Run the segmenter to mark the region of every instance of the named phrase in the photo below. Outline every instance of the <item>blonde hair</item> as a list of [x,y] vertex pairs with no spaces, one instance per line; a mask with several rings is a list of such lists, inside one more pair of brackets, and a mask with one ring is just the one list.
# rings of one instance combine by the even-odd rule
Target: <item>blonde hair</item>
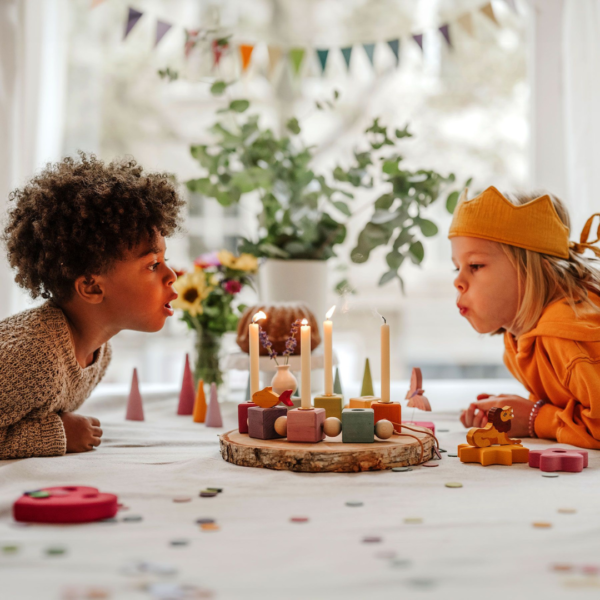
[[[533,329],[537,324],[545,308],[554,301],[564,299],[573,309],[577,317],[579,308],[585,307],[600,313],[600,307],[589,298],[589,291],[600,295],[600,271],[597,266],[598,259],[585,257],[569,248],[569,258],[565,259],[520,248],[512,245],[500,244],[509,259],[517,271],[519,298],[519,307],[511,328],[520,335]],[[530,193],[520,193],[504,194],[514,205],[523,205],[547,193],[534,191]],[[548,194],[551,199],[561,221],[570,229],[570,219],[566,208],[560,199],[552,194]],[[503,329],[494,333],[502,333]]]

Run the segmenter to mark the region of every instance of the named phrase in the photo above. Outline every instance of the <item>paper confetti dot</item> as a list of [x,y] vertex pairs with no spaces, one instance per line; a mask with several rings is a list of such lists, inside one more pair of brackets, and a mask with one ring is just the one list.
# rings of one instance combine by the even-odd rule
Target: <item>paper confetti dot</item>
[[364,505],[364,503],[360,501],[347,501],[345,504],[350,507],[360,507]]
[[451,432],[450,431],[449,429],[448,429],[438,429],[437,431],[441,433]]
[[377,552],[375,556],[380,559],[386,559],[390,560],[395,558],[397,554],[395,551],[391,550],[384,550]]
[[412,467],[406,466],[402,467],[395,467],[391,469],[394,472],[408,472],[413,470]]
[[411,562],[410,560],[406,559],[395,559],[391,561],[391,566],[392,566],[396,568],[404,568],[410,566]]
[[211,491],[219,493],[221,493],[223,492],[223,488],[209,487],[205,489],[208,491]]
[[189,496],[178,496],[173,498],[173,502],[176,503],[184,503],[189,502],[193,499]]
[[214,523],[205,523],[200,525],[201,530],[206,531],[217,531],[220,529],[219,525],[218,525]]
[[27,495],[32,498],[37,498],[41,499],[42,498],[47,498],[51,496],[50,492],[41,490],[40,491],[36,491],[28,493]]
[[447,450],[442,448],[439,448],[439,451],[443,453],[447,453]]
[[565,572],[573,570],[573,566],[569,564],[555,564],[551,566],[552,570],[557,571]]
[[406,582],[415,587],[420,587],[422,588],[427,587],[431,587],[436,585],[436,581],[432,579],[426,578],[417,578],[413,579],[410,579]]
[[124,523],[125,522],[141,522],[144,518],[140,515],[128,515],[123,518]]
[[462,488],[463,486],[463,484],[459,482],[447,482],[446,484],[445,482],[445,487],[452,488]]
[[382,540],[382,538],[378,536],[364,536],[362,540],[363,543],[380,543]]
[[532,524],[534,528],[551,528],[552,526],[552,524],[548,522],[533,522]]
[[206,498],[210,497],[214,497],[218,495],[218,492],[211,491],[207,490],[204,490],[200,492],[199,496],[202,497]]
[[404,523],[409,524],[420,524],[424,521],[423,520],[422,518],[414,517],[409,517],[404,519]]
[[116,518],[112,517],[112,518],[103,519],[98,522],[102,523],[111,524],[118,523],[118,521]]
[[559,475],[555,473],[547,472],[549,473],[542,473],[542,477],[549,478],[555,478],[559,477]]
[[428,463],[424,463],[420,466],[427,467],[437,467],[439,466],[438,463],[426,462]]
[[215,519],[211,518],[200,518],[196,520],[196,523],[201,525],[204,524],[213,524],[215,523]]
[[47,547],[45,551],[46,555],[53,556],[63,555],[67,552],[65,548],[63,547]]
[[456,454],[452,454],[448,453],[448,457],[452,457],[454,458],[459,456]]
[[185,539],[175,539],[170,541],[170,545],[173,546],[179,546],[177,547],[186,546],[190,544],[189,540]]
[[301,516],[297,516],[295,517],[291,517],[290,520],[291,522],[298,523],[304,523],[309,521],[308,517]]
[[559,513],[564,514],[573,514],[577,512],[577,510],[573,508],[565,507],[563,508],[559,508],[558,511]]
[[6,545],[2,547],[2,552],[5,554],[15,554],[19,551],[19,547],[16,545]]
[[597,575],[600,571],[600,566],[596,565],[584,565],[582,568],[582,572],[587,575]]

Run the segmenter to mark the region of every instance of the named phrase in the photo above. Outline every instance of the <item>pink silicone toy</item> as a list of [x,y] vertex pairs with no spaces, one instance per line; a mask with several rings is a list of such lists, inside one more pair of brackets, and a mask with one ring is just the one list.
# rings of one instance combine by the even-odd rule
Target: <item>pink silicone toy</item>
[[588,452],[584,450],[573,450],[561,448],[553,448],[544,450],[530,450],[529,455],[529,466],[533,468],[538,468],[542,471],[547,472],[563,471],[576,473],[581,471],[588,466]]
[[189,355],[186,354],[185,366],[184,371],[182,385],[179,398],[179,402],[177,414],[180,415],[192,415],[195,401],[195,395],[194,384],[189,361]]
[[427,428],[431,430],[434,435],[435,435],[435,427],[434,423],[430,422],[422,421],[402,421],[402,425],[403,424],[410,426],[413,426]]
[[144,421],[144,415],[142,398],[139,389],[137,370],[134,368],[130,393],[129,395],[126,414],[126,420]]

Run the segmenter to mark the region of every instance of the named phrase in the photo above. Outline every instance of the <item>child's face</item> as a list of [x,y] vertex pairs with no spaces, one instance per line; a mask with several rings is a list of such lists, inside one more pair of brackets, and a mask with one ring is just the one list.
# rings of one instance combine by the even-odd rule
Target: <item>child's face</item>
[[517,271],[498,243],[476,238],[459,236],[451,239],[452,249],[452,258],[457,274],[454,284],[458,292],[457,303],[461,315],[465,317],[478,333],[491,333],[502,327],[511,332],[511,325],[517,313],[519,302]]
[[172,286],[176,279],[174,271],[165,263],[166,244],[164,237],[157,235],[153,243],[149,241],[138,245],[126,253],[104,277],[104,296],[102,301],[111,321],[119,330],[126,329],[147,332],[154,332],[162,329],[167,318],[174,312],[169,303],[178,297]]

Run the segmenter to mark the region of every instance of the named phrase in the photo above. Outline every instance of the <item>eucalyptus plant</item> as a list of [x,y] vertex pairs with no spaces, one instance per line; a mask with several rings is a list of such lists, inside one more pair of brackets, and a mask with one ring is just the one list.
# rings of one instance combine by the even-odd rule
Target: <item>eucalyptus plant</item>
[[[360,233],[350,255],[353,263],[365,263],[374,249],[383,245],[389,250],[386,256],[387,268],[379,280],[380,286],[396,278],[403,287],[400,269],[406,258],[419,265],[426,254],[422,239],[438,234],[438,226],[424,216],[427,208],[445,192],[447,210],[453,211],[460,192],[449,189],[456,179],[453,173],[445,176],[433,170],[402,168],[403,157],[398,151],[403,139],[413,137],[408,128],[389,130],[376,118],[366,130],[363,147],[355,149],[350,166],[336,166],[331,173],[318,173],[314,166],[315,146],[305,146],[301,139],[301,126],[296,118],[288,119],[283,135],[276,135],[271,129],[260,127],[258,115],[248,114],[250,103],[244,99],[235,99],[218,112],[221,116],[211,128],[213,143],[191,146],[191,154],[206,171],[205,177],[187,181],[187,189],[215,199],[223,206],[235,205],[244,194],[258,193],[262,207],[259,216],[259,234],[256,240],[242,238],[239,250],[260,257],[287,259],[306,259],[327,260],[336,256],[335,247],[347,239],[347,222],[358,210],[354,203],[354,188],[386,190],[372,203],[372,215]],[[210,90],[217,95],[223,94],[229,84],[218,80]],[[325,103],[331,107],[338,96],[336,91],[333,99]],[[321,111],[324,107],[322,101],[316,105]]]

